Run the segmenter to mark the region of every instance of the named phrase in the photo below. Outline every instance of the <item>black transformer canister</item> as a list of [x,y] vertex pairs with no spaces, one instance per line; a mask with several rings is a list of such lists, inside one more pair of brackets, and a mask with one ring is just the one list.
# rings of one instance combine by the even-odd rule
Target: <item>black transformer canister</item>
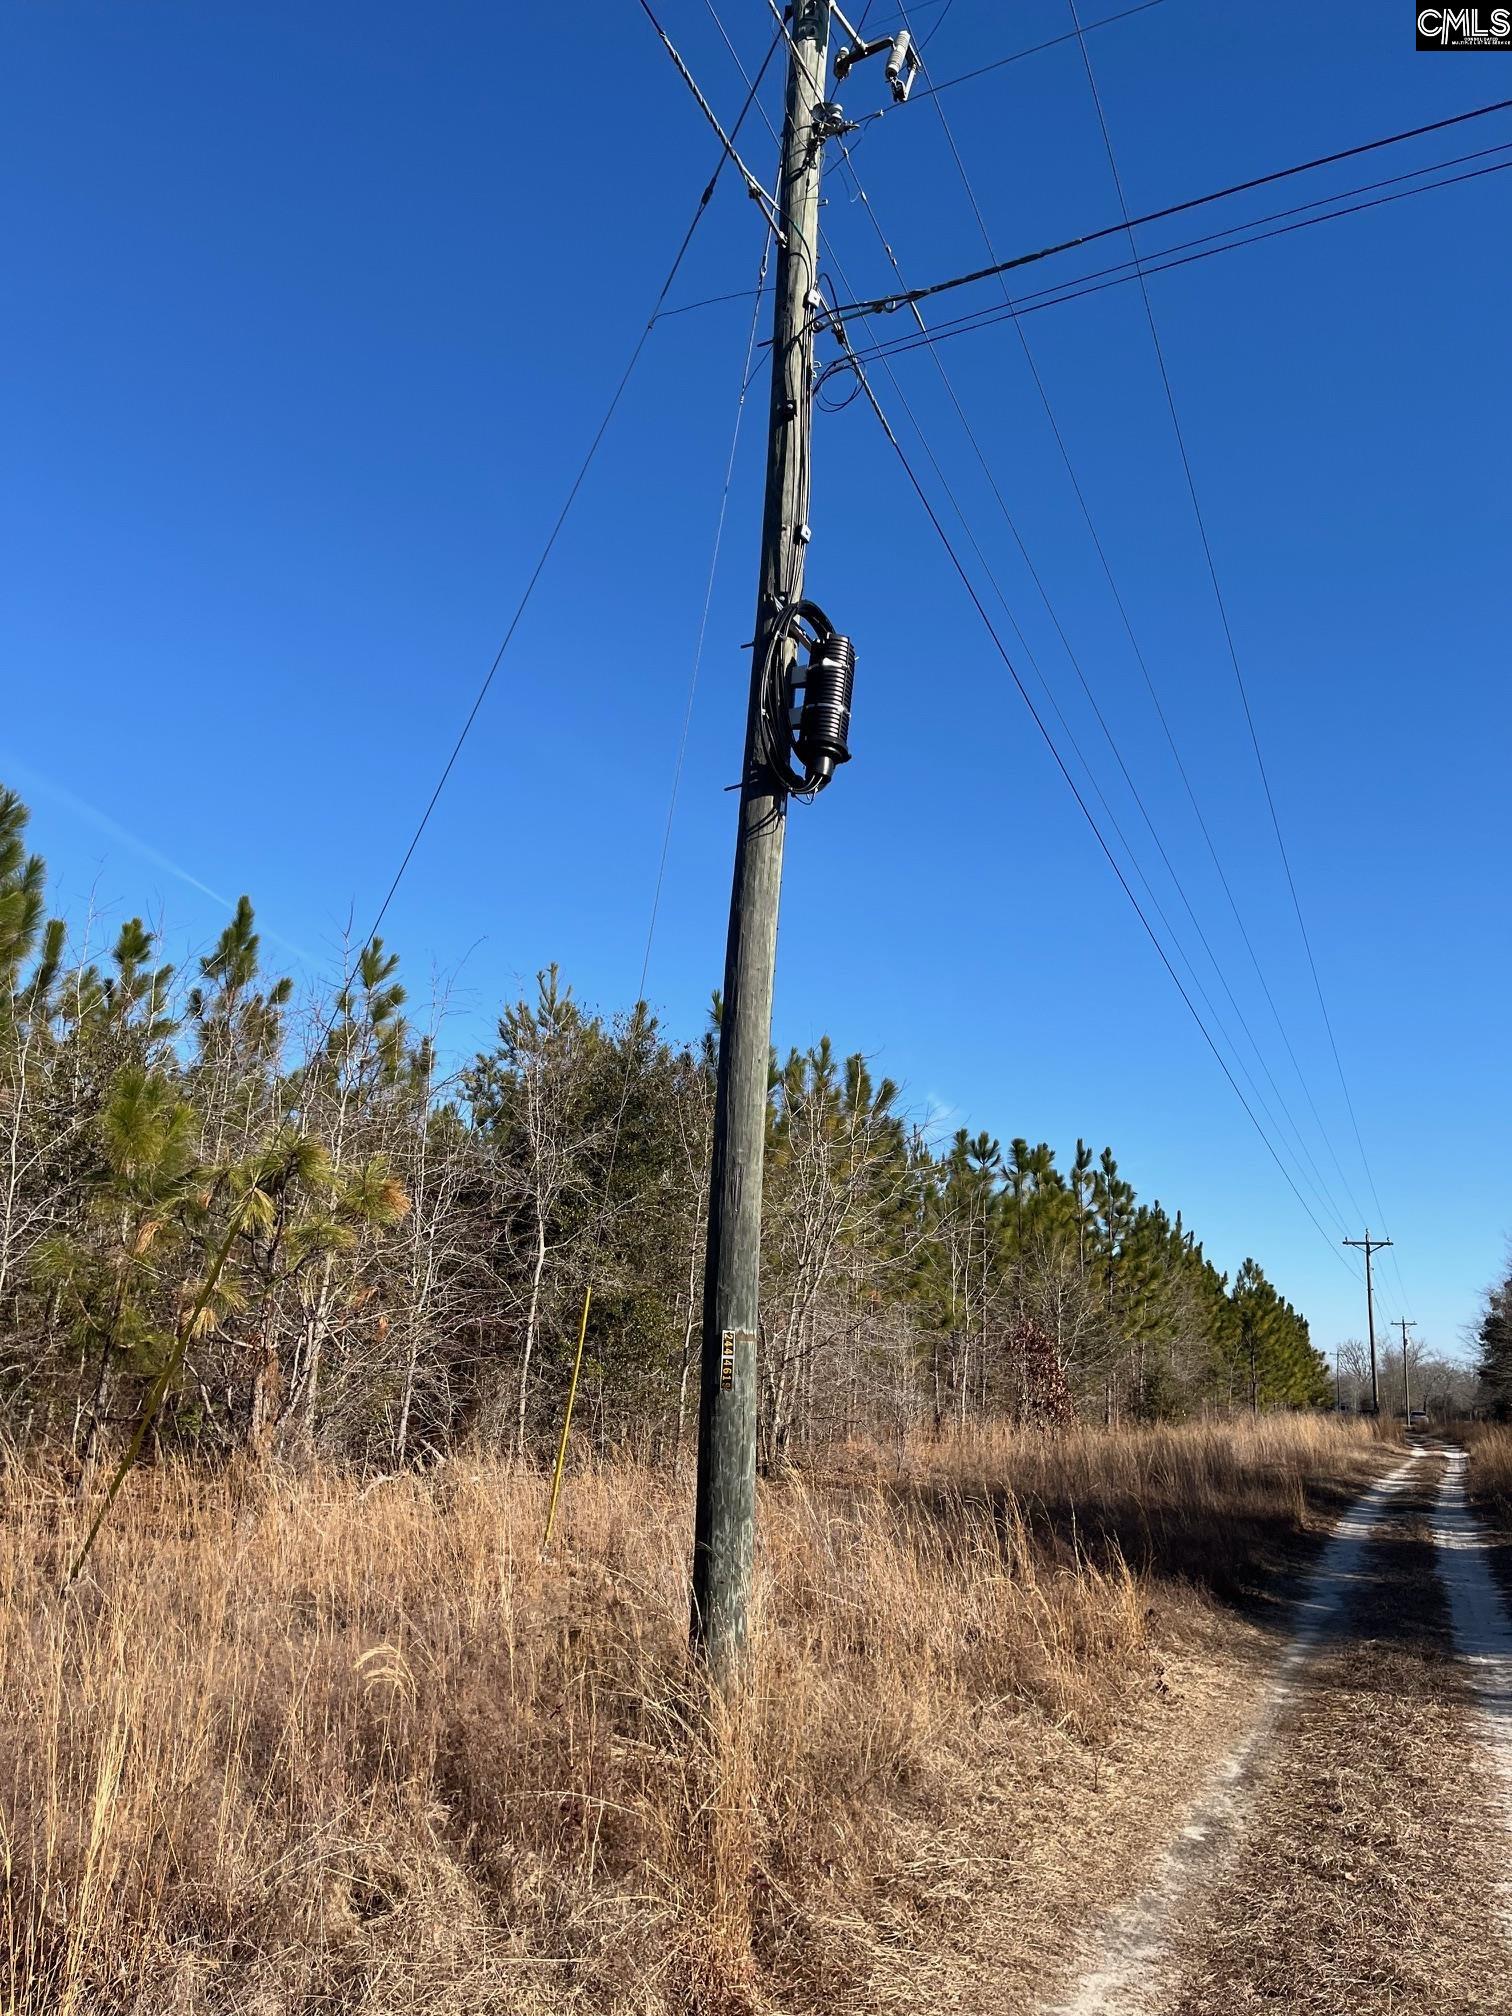
[[802,708],[796,739],[796,752],[817,789],[828,782],[837,766],[850,760],[848,743],[856,651],[849,637],[831,632],[815,645],[806,673]]

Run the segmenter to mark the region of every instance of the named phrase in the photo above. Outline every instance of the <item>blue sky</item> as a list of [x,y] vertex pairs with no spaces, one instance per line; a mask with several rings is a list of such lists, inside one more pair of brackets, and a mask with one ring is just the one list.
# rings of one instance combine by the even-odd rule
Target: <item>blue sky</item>
[[[863,402],[817,422],[810,587],[859,644],[854,764],[790,832],[775,1037],[866,1048],[920,1111],[1057,1144],[1110,1142],[1140,1194],[1180,1206],[1223,1267],[1255,1253],[1327,1346],[1363,1328],[1362,1295],[1334,1240],[1386,1216],[1402,1271],[1382,1264],[1383,1314],[1412,1313],[1429,1345],[1452,1346],[1501,1258],[1511,1213],[1494,1142],[1508,1111],[1505,545],[1512,179],[1497,175],[1151,279],[1151,296],[1282,824],[1381,1208],[1356,1146],[1266,812],[1137,289],[1114,288],[1022,324],[1298,1066],[1294,1071],[1183,791],[1010,325],[940,347],[1039,576],[1329,1192],[1309,1223],[1212,1060],[1039,740]],[[176,955],[204,945],[246,888],[280,964],[313,975],[380,901],[712,167],[716,144],[637,7],[589,0],[556,23],[504,7],[3,1],[4,269],[0,775],[29,798],[60,906],[163,916]],[[387,922],[415,990],[446,982],[455,1053],[486,1036],[501,1000],[553,958],[589,1002],[623,1006],[637,982],[750,320],[739,301],[660,324]],[[1307,13],[1165,1],[1088,38],[1127,193],[1137,212],[1506,95],[1512,63],[1416,55],[1409,12],[1358,0]],[[910,283],[980,264],[986,255],[938,115],[943,108],[1000,255],[1118,221],[1116,196],[1074,41],[869,124],[853,167]],[[764,387],[754,387],[736,467],[647,991],[675,1029],[695,1032],[720,974],[755,563]],[[900,357],[897,377],[1122,828],[1241,1047],[1236,1018],[1202,955],[926,352]],[[1067,29],[1066,0],[957,0],[917,12],[933,76],[946,78]],[[759,213],[728,178],[694,239],[675,300],[750,288],[762,249]],[[1512,137],[1506,116],[1235,204],[1233,220]],[[824,223],[841,292],[895,285],[853,185],[832,160]],[[663,20],[727,118],[744,89],[702,0],[664,0]],[[752,66],[771,40],[765,6],[723,0],[724,23]],[[882,102],[875,64],[841,93],[852,117]],[[1217,226],[1208,211],[1147,235],[1144,250]],[[772,143],[753,119],[741,144],[767,174]],[[892,385],[875,383],[933,490]]]

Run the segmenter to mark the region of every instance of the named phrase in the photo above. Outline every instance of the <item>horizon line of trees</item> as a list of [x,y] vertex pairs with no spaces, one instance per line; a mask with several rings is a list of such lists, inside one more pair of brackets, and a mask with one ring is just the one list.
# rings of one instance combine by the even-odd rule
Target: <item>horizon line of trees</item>
[[[171,1373],[154,1440],[203,1454],[312,1452],[398,1467],[468,1445],[526,1455],[547,1446],[557,1427],[583,1290],[591,1274],[594,1296],[580,1415],[596,1444],[676,1457],[694,1422],[718,1013],[695,1041],[672,1040],[644,1003],[613,1019],[585,1009],[552,966],[499,1018],[495,1040],[458,1073],[442,1075],[434,1037],[411,1022],[396,955],[377,939],[357,950],[326,1002],[298,1008],[289,977],[268,972],[248,897],[192,972],[175,971],[140,918],[129,918],[102,953],[71,953],[65,921],[46,915],[44,862],[26,849],[27,808],[0,787],[0,1435],[90,1458],[136,1422],[152,1381]],[[1050,1145],[961,1130],[940,1150],[900,1110],[898,1086],[825,1040],[772,1062],[759,1360],[762,1459],[772,1465],[817,1442],[994,1418],[1040,1426],[1180,1418],[1203,1410],[1333,1405],[1335,1380],[1300,1314],[1250,1257],[1230,1276],[1211,1261],[1181,1213],[1138,1198],[1112,1154],[1080,1142],[1062,1167]]]
[[[1402,1347],[1389,1328],[1383,1331],[1377,1343],[1377,1379],[1382,1417],[1401,1417],[1406,1399],[1410,1399],[1412,1413],[1425,1412],[1433,1422],[1470,1416],[1486,1399],[1477,1365],[1445,1354],[1411,1338],[1406,1349],[1405,1379]],[[1358,1337],[1343,1340],[1336,1349],[1335,1361],[1337,1402],[1347,1412],[1365,1414],[1371,1411],[1371,1387],[1368,1343]]]

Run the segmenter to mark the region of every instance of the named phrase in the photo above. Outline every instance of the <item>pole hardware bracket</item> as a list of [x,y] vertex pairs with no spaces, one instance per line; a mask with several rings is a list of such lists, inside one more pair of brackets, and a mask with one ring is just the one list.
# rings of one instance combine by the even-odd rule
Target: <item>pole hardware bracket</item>
[[863,40],[835,7],[835,16],[851,38],[849,43],[838,50],[834,60],[835,82],[841,83],[857,64],[876,54],[888,51],[885,73],[895,104],[906,103],[916,74],[921,66],[921,59],[909,30],[905,28],[895,35]]

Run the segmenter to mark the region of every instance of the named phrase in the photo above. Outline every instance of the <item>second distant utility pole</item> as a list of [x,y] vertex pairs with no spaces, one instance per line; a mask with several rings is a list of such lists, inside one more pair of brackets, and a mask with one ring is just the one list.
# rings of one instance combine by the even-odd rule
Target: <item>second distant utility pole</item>
[[777,628],[802,596],[808,525],[814,339],[818,294],[818,214],[830,26],[830,0],[797,0],[788,16],[789,64],[778,208],[780,231],[772,338],[769,440],[757,611],[720,1030],[703,1314],[692,1604],[692,1640],[717,1675],[727,1676],[743,1652],[754,1547],[757,1420],[757,1344],[761,1214],[775,961],[788,791],[765,756],[766,680]]
[[1363,1250],[1365,1257],[1365,1274],[1367,1293],[1367,1313],[1372,1405],[1372,1414],[1379,1416],[1379,1394],[1373,1308],[1372,1254],[1394,1244],[1390,1239],[1373,1240],[1367,1227],[1363,1240],[1345,1239],[1342,1243],[1347,1246]]
[[1415,1322],[1400,1317],[1397,1322],[1402,1334],[1402,1359],[1404,1402],[1404,1420],[1407,1430],[1411,1428],[1410,1377],[1409,1370],[1408,1341],[1407,1331],[1417,1326]]

